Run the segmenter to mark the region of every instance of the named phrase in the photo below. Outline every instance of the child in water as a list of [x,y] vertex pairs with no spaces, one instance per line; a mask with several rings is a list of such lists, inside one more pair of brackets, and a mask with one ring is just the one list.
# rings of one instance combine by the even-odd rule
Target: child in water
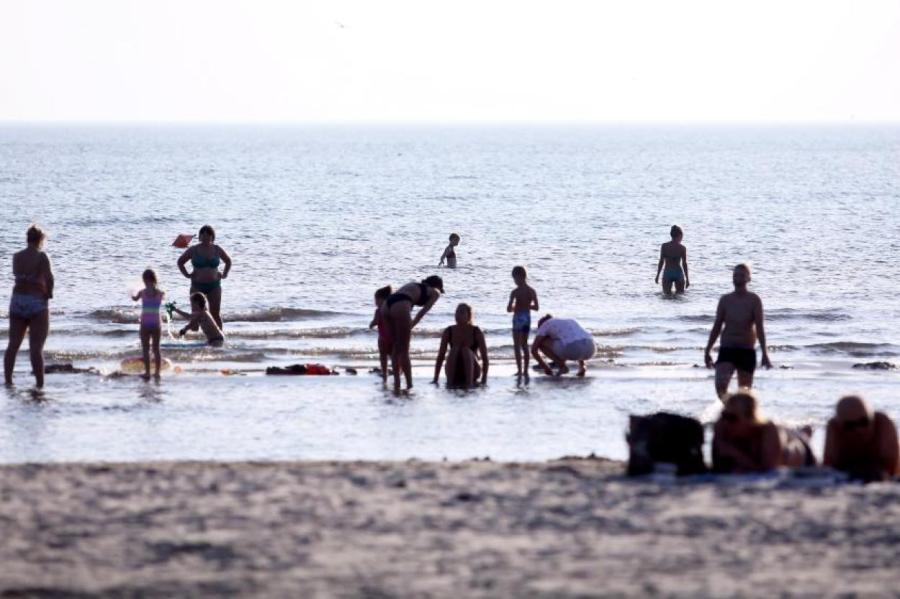
[[[513,313],[512,330],[517,370],[517,376],[523,375],[528,376],[529,350],[528,341],[531,323],[530,311],[540,310],[535,290],[527,284],[527,274],[525,268],[521,266],[515,266],[512,271],[512,276],[517,287],[511,292],[506,312]],[[522,355],[524,352],[524,369]]]
[[179,336],[184,336],[188,330],[202,330],[206,336],[208,344],[214,346],[221,346],[224,342],[224,334],[208,309],[208,305],[205,294],[198,292],[191,295],[191,306],[192,312],[188,313],[173,307],[173,311],[183,317],[190,321],[179,332]]
[[378,334],[378,346],[382,380],[387,383],[388,370],[387,366],[388,358],[393,353],[393,341],[382,312],[383,305],[392,292],[391,286],[387,286],[379,289],[375,292],[374,299],[376,307],[374,315],[369,327],[371,329],[377,326]]
[[455,247],[459,245],[460,237],[457,233],[452,233],[449,237],[449,244],[444,251],[440,259],[439,266],[444,265],[445,261],[448,268],[456,268],[457,264],[455,251]]
[[160,344],[161,328],[160,307],[166,292],[159,290],[157,276],[154,270],[148,269],[143,272],[142,277],[145,287],[132,296],[133,301],[142,300],[139,332],[142,349],[142,353],[145,372],[144,379],[150,379],[150,351],[152,346],[154,356],[155,378],[160,376],[161,361]]

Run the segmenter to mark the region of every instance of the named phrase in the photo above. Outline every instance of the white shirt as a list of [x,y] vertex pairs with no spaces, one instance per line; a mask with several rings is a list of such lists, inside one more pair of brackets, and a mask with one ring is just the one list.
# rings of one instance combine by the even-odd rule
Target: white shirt
[[578,322],[573,319],[555,318],[551,318],[538,328],[535,336],[545,336],[560,342],[561,344],[566,345],[576,341],[580,341],[585,339],[592,340],[593,336],[580,326]]

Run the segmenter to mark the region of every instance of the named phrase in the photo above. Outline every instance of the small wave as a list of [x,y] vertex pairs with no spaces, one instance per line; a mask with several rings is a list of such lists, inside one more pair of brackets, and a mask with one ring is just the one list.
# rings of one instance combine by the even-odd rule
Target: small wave
[[90,318],[97,321],[118,324],[137,324],[139,320],[138,310],[134,308],[130,309],[125,309],[111,308],[109,309],[100,309],[92,311],[86,315]]
[[340,312],[322,310],[284,307],[274,307],[264,309],[241,312],[227,313],[223,314],[223,319],[227,322],[270,322],[297,321],[341,315]]
[[833,322],[851,320],[852,318],[848,313],[835,309],[824,309],[798,310],[790,308],[775,309],[767,310],[765,314],[767,320],[807,320],[823,322]]
[[821,353],[843,353],[855,357],[882,356],[891,356],[900,355],[897,351],[897,347],[892,344],[886,343],[872,343],[845,341],[832,342],[807,345],[808,348]]

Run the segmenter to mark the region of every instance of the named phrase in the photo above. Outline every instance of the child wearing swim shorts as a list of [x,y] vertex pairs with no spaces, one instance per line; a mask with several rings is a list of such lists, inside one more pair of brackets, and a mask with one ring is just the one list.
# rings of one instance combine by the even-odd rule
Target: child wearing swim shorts
[[387,362],[393,351],[393,341],[388,327],[385,321],[382,310],[384,303],[393,291],[390,285],[379,289],[375,292],[374,299],[376,307],[374,315],[369,327],[371,329],[377,327],[378,335],[378,346],[382,380],[386,383],[388,374]]
[[159,378],[161,364],[160,341],[161,330],[160,307],[165,296],[165,292],[159,289],[157,276],[154,270],[148,269],[143,272],[142,277],[145,287],[132,296],[133,301],[141,300],[142,304],[139,333],[141,342],[143,360],[145,372],[143,376],[146,380],[150,378],[150,352],[152,347],[155,370],[155,377]]
[[[528,375],[529,353],[528,340],[531,324],[530,310],[539,311],[538,299],[535,290],[527,284],[527,274],[525,268],[521,266],[515,266],[512,271],[512,276],[516,285],[510,294],[507,310],[508,313],[513,313],[512,324],[512,331],[517,369],[517,376]],[[523,366],[523,353],[524,355],[524,369]]]

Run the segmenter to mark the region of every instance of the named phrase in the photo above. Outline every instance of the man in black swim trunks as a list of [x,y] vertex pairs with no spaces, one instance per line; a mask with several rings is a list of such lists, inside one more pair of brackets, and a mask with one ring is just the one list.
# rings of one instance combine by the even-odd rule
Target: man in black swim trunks
[[721,296],[718,304],[715,323],[712,328],[704,356],[706,367],[713,368],[713,361],[711,355],[712,348],[721,333],[721,340],[718,359],[715,363],[715,388],[720,399],[724,398],[732,377],[737,369],[739,388],[752,388],[754,372],[757,364],[755,346],[758,337],[762,353],[762,365],[767,368],[772,368],[767,352],[762,301],[756,294],[748,291],[747,286],[751,279],[751,273],[747,264],[738,264],[733,271],[734,292]]

